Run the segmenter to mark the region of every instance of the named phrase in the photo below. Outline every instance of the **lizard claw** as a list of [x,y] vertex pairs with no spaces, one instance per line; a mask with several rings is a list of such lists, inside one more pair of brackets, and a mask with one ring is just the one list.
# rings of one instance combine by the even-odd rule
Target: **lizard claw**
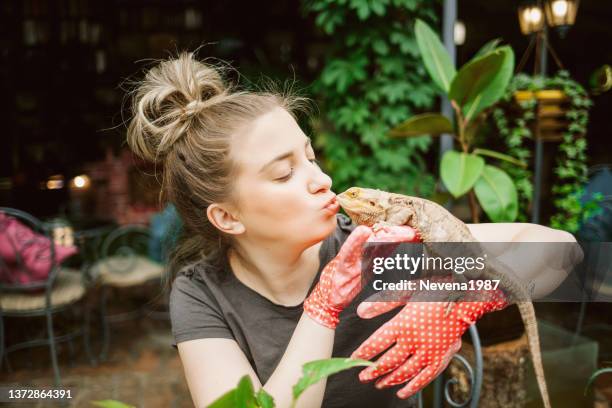
[[444,318],[447,318],[450,313],[452,310],[453,303],[452,301],[448,301],[446,304],[446,306],[444,314]]
[[376,222],[372,227],[372,231],[375,233],[382,231],[388,232],[387,227],[391,226],[392,225],[385,221],[378,221],[380,222]]
[[463,297],[463,293],[454,293],[450,294],[446,303],[444,316],[446,319],[451,312],[455,302],[459,300]]

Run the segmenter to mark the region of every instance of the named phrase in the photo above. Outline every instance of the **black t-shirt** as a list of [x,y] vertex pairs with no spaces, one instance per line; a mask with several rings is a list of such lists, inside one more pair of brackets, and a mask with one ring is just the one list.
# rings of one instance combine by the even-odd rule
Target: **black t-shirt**
[[[206,338],[221,338],[234,339],[242,350],[263,384],[269,379],[284,353],[303,311],[303,304],[288,307],[276,304],[240,282],[234,275],[226,257],[215,261],[202,261],[185,268],[175,279],[170,298],[170,307],[172,328],[176,344],[184,341]],[[323,408],[352,407],[385,407],[400,408],[416,406],[416,396],[406,400],[399,399],[394,393],[405,384],[381,390],[374,388],[374,382],[363,384],[358,381],[358,373],[365,367],[357,367],[328,377],[323,403]],[[370,319],[361,319],[356,314],[356,308],[363,299],[364,294],[358,296],[340,315],[340,322],[336,330],[332,357],[347,357],[378,328],[401,309]],[[355,226],[347,216],[338,213],[336,230],[320,245],[320,266],[309,292],[310,293],[318,281],[322,269],[338,252],[342,244]]]

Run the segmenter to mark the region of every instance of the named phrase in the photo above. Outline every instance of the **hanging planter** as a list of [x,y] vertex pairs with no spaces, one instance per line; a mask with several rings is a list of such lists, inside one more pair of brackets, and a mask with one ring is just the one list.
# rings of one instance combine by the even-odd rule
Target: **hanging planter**
[[[552,227],[574,232],[578,230],[581,222],[592,213],[592,204],[580,205],[580,198],[584,184],[587,179],[586,152],[587,143],[586,134],[588,119],[588,110],[592,103],[585,90],[580,84],[571,79],[567,71],[560,71],[553,77],[530,76],[520,73],[512,79],[506,94],[493,110],[494,123],[507,148],[506,153],[521,160],[528,161],[531,157],[529,138],[560,142],[555,159],[555,170],[556,180],[552,187],[553,199],[556,213],[551,217],[550,223]],[[519,208],[518,221],[526,221],[530,206],[533,189],[531,182],[533,175],[530,169],[513,166],[505,166],[504,168],[517,185]]]
[[535,137],[544,141],[557,142],[562,140],[564,131],[565,133],[569,125],[566,115],[570,107],[570,99],[564,91],[559,89],[543,89],[541,90],[516,90],[513,95],[515,102],[520,105],[529,102],[535,102],[536,106],[535,114],[538,120],[535,122],[538,127],[535,132]]

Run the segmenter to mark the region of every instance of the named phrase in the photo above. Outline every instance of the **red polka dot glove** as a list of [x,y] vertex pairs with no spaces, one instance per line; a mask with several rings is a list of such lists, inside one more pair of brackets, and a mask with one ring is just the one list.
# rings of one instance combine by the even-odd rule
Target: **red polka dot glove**
[[[433,298],[441,299],[439,294],[424,292],[414,292],[409,301],[400,312],[371,335],[350,357],[355,358],[370,359],[393,345],[377,361],[375,366],[368,367],[359,373],[359,380],[366,383],[384,374],[388,374],[375,383],[379,389],[411,381],[397,392],[397,397],[406,399],[423,388],[440,374],[448,365],[452,357],[461,347],[461,337],[467,328],[487,312],[504,309],[508,304],[502,289],[491,290],[468,291],[461,300],[454,303],[448,316],[444,317],[447,301],[427,301]],[[363,318],[370,318],[397,307],[402,302],[363,302],[358,309],[358,315]],[[452,276],[431,278],[441,281],[451,281]]]
[[[418,240],[415,230],[407,226],[400,226],[384,227],[374,232],[371,228],[360,225],[355,228],[347,238],[336,257],[327,264],[322,271],[319,281],[311,293],[305,300],[303,305],[305,313],[315,321],[329,328],[335,329],[339,322],[339,314],[354,298],[362,289],[361,275],[362,271],[362,259],[365,242],[413,242]],[[389,251],[388,244],[382,251]]]

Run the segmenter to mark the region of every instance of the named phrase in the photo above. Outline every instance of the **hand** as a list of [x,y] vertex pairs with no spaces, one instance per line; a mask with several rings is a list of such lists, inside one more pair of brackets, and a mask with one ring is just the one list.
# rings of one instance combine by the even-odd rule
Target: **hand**
[[320,279],[313,291],[304,301],[304,312],[317,322],[327,327],[334,329],[339,322],[339,314],[354,298],[362,289],[361,275],[362,271],[362,258],[365,242],[413,242],[418,240],[415,230],[407,226],[384,227],[375,232],[371,228],[359,225],[355,228],[345,241],[336,257],[327,264],[321,273]]
[[[366,382],[391,372],[375,384],[378,389],[400,384],[411,379],[408,384],[397,392],[397,397],[405,399],[416,393],[439,375],[448,365],[452,357],[461,347],[461,337],[465,330],[485,313],[505,308],[508,304],[501,289],[492,290],[470,291],[460,301],[455,303],[448,316],[444,316],[446,309],[446,301],[429,301],[437,294],[424,292],[418,292],[412,295],[410,300],[400,312],[371,335],[350,357],[355,358],[370,359],[395,343],[382,357],[378,359],[376,364],[360,372],[359,381]],[[370,318],[397,307],[401,302],[391,302],[387,308],[382,302],[363,302],[357,310],[360,317]],[[450,281],[450,277],[433,279]]]

